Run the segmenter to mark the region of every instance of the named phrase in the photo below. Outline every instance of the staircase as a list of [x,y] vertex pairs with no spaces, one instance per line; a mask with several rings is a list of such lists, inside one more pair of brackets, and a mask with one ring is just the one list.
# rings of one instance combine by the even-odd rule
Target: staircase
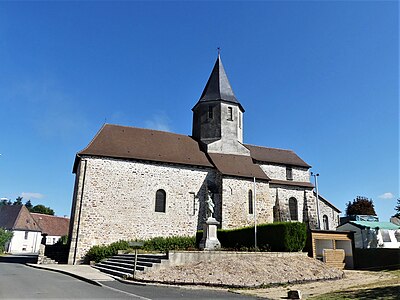
[[[135,254],[120,254],[95,264],[93,267],[101,271],[110,275],[122,278],[126,278],[133,277],[134,262]],[[168,254],[138,254],[137,256],[136,271],[144,271],[149,268],[150,268],[155,264],[159,264],[163,260],[168,260]]]

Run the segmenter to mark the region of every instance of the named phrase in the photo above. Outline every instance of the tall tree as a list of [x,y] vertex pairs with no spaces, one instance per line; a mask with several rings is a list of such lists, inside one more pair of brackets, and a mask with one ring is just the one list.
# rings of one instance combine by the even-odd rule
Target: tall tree
[[374,205],[372,199],[370,199],[366,198],[368,197],[358,196],[353,201],[353,202],[349,201],[347,204],[346,209],[346,214],[347,216],[354,215],[372,215],[376,216],[376,211],[375,213]]
[[13,204],[14,205],[23,205],[22,200],[23,198],[19,196],[20,197],[17,197]]
[[25,206],[30,212],[33,207],[32,202],[31,204],[31,200],[28,200],[25,204]]
[[400,218],[400,198],[398,198],[397,201],[397,205],[395,207],[396,215],[395,213],[394,217]]
[[40,205],[35,205],[30,211],[30,212],[37,213],[45,214],[49,215],[53,215],[55,214],[54,210],[49,207],[47,207],[43,205],[39,204]]

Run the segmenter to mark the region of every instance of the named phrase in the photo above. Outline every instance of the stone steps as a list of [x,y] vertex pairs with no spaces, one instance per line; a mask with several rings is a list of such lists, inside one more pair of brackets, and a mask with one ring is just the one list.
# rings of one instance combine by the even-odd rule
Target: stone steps
[[[101,271],[110,275],[115,276],[122,278],[126,278],[133,277],[134,262],[135,254],[120,254],[115,256],[111,257],[96,264],[93,267]],[[137,256],[136,271],[140,271],[142,272],[151,267],[155,264],[160,264],[164,260],[168,259],[168,256],[165,254],[138,254]]]

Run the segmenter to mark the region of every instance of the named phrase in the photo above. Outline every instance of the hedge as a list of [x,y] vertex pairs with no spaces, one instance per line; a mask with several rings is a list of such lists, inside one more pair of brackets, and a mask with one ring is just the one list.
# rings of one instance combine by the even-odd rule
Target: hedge
[[[157,237],[143,241],[139,241],[145,243],[141,249],[148,251],[153,251],[166,252],[170,250],[191,250],[196,249],[196,237],[180,236],[174,236],[172,237]],[[98,262],[104,259],[118,254],[118,250],[130,250],[129,242],[121,240],[106,246],[102,245],[98,245],[94,246],[87,252],[86,257],[86,261],[93,261]]]
[[[283,252],[289,252],[302,251],[305,246],[307,234],[307,228],[305,223],[295,222],[280,222],[282,223],[263,224],[257,225],[257,242],[258,250],[264,251]],[[218,230],[217,234],[222,248],[236,250],[254,250],[254,227],[255,226],[229,230]],[[197,246],[202,238],[202,231],[199,231],[196,236]]]
[[13,233],[2,228],[0,228],[0,253],[3,253],[5,251],[5,247],[6,243],[10,242],[13,236]]

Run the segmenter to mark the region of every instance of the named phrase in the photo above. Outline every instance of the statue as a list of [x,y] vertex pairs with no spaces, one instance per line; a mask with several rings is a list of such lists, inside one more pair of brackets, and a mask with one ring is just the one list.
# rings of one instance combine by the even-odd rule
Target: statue
[[208,192],[208,196],[206,201],[208,210],[207,211],[207,217],[209,217],[213,218],[214,208],[215,205],[213,201],[212,196],[213,195],[211,191],[209,189]]

